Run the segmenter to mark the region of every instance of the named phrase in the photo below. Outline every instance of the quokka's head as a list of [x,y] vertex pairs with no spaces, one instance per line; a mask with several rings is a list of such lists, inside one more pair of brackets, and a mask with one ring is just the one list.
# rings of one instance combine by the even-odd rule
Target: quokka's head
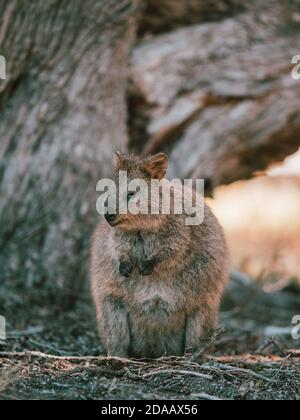
[[168,158],[165,154],[160,153],[152,157],[143,159],[133,155],[123,155],[116,151],[114,158],[114,177],[116,205],[112,205],[112,211],[109,204],[108,210],[105,216],[107,222],[112,226],[125,231],[144,230],[155,230],[159,228],[163,222],[165,217],[161,212],[159,195],[154,193],[153,181],[157,182],[163,182],[168,168]]

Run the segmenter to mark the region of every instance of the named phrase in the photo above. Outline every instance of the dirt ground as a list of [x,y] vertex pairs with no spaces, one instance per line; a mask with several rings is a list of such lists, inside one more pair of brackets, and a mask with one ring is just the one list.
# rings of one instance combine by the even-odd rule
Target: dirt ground
[[221,399],[244,400],[300,400],[300,340],[293,339],[291,335],[292,326],[291,321],[294,315],[300,314],[299,290],[293,287],[274,293],[266,293],[254,286],[245,283],[233,282],[226,293],[222,307],[221,322],[224,329],[203,353],[193,357],[189,355],[183,358],[165,358],[157,360],[130,360],[101,357],[101,349],[94,322],[94,311],[88,296],[70,312],[63,313],[50,304],[28,307],[15,300],[14,306],[6,305],[8,339],[0,345],[0,400],[27,399],[192,399],[216,400]]

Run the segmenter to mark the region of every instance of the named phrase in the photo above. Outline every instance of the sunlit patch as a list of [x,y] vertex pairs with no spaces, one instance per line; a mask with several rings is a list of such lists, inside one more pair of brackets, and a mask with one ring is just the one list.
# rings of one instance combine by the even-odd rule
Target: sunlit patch
[[294,278],[300,279],[300,178],[292,177],[260,177],[247,182],[239,182],[227,187],[219,188],[216,192],[215,200],[211,202],[213,209],[223,225],[226,232],[234,266],[240,270],[259,280],[274,279],[282,285]]

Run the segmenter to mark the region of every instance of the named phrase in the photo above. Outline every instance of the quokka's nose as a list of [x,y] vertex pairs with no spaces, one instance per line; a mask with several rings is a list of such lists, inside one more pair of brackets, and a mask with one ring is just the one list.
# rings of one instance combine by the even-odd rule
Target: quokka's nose
[[106,215],[105,213],[105,217],[106,221],[110,224],[112,223],[116,220],[116,216],[115,214],[111,214],[107,213]]

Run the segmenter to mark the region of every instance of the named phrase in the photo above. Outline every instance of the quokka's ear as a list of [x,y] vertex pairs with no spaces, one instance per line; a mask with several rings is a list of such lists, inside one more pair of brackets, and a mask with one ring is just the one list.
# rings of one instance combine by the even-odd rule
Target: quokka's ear
[[117,150],[114,154],[113,159],[113,161],[115,169],[117,172],[120,171],[120,170],[122,166],[123,161],[122,154],[118,151]]
[[168,158],[164,153],[160,153],[146,160],[146,168],[145,166],[146,171],[150,176],[152,178],[161,180],[165,175],[167,171],[168,167]]

